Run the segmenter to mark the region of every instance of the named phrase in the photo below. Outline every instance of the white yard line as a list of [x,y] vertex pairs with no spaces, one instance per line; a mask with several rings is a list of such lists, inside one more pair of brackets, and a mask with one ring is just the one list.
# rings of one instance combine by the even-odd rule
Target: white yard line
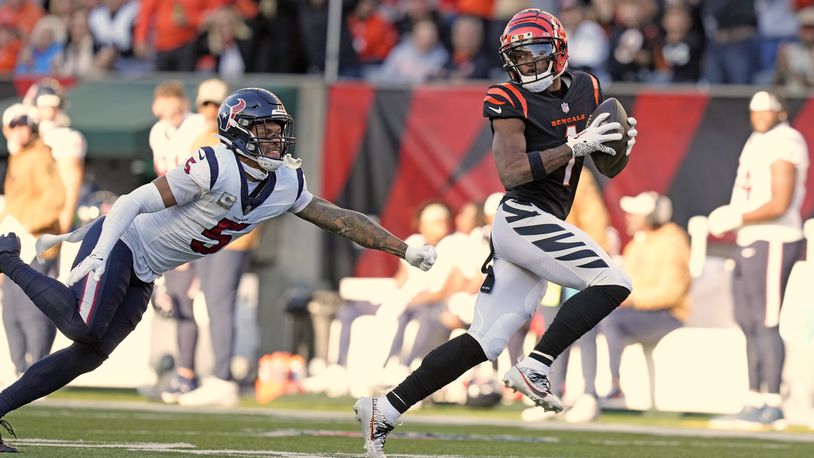
[[[593,423],[573,424],[562,422],[526,422],[519,420],[511,420],[475,417],[418,414],[408,413],[404,418],[405,422],[420,424],[431,424],[464,426],[468,425],[514,427],[530,430],[576,432],[599,432],[641,434],[663,436],[748,439],[787,442],[814,443],[814,434],[763,431],[759,432],[682,427],[676,427],[615,423]],[[262,417],[274,417],[282,419],[321,421],[353,421],[353,415],[349,405],[348,413],[336,412],[247,407],[227,408],[193,408],[162,404],[131,401],[98,401],[49,399],[33,404],[39,406],[72,409],[96,409],[101,411],[82,413],[86,416],[104,418],[115,418],[122,417],[148,420],[167,420],[178,414],[189,414],[244,415]],[[125,416],[108,410],[122,410],[142,412]],[[28,411],[27,415],[37,414],[33,411]]]

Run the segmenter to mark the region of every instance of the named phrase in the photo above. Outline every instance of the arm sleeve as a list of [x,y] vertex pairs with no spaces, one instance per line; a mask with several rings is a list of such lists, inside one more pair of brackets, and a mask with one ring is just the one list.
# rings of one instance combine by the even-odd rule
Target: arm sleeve
[[106,258],[117,242],[139,214],[156,212],[165,208],[163,201],[157,187],[150,183],[140,187],[128,194],[120,197],[115,203],[106,217],[98,240],[93,252],[97,257]]

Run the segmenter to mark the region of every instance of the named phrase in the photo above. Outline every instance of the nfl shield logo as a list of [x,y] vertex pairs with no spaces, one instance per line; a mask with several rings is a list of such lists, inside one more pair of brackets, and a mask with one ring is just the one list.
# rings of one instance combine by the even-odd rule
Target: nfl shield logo
[[561,105],[562,110],[564,113],[568,113],[570,109],[570,108],[567,102],[563,102]]

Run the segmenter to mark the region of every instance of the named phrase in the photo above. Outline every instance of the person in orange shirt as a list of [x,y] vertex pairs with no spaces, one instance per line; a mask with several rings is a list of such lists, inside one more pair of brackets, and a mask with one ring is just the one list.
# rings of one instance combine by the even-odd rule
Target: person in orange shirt
[[158,71],[193,71],[195,66],[195,42],[200,22],[206,14],[227,2],[223,0],[142,0],[134,34],[134,53],[141,58],[148,58],[152,48],[155,52],[155,61]]
[[10,20],[7,20],[0,17],[0,73],[10,72],[13,71],[17,63],[17,57],[22,47],[22,42],[20,39],[19,32]]
[[353,13],[348,19],[348,25],[352,36],[353,46],[361,63],[366,65],[382,63],[391,50],[398,41],[399,36],[394,25],[383,16],[377,12],[378,0],[360,0]]
[[44,11],[35,0],[6,0],[3,5],[0,5],[0,22],[8,21],[16,26],[23,36],[28,36],[33,29],[37,21],[44,15]]

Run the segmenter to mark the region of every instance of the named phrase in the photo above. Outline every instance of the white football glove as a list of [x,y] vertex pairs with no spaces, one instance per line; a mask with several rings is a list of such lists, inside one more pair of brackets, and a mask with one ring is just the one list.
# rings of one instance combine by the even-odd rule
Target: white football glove
[[425,245],[421,247],[408,247],[405,253],[405,259],[409,264],[422,270],[427,271],[432,267],[436,260],[437,254],[435,248],[431,245]]
[[638,133],[635,127],[637,124],[637,120],[633,117],[628,117],[627,121],[630,127],[627,132],[629,139],[627,143],[627,147],[625,153],[626,156],[629,156],[633,148],[636,143],[636,137]]
[[738,211],[730,205],[724,205],[713,210],[708,217],[708,228],[710,233],[717,237],[727,232],[737,228],[743,224],[742,213]]
[[91,252],[81,263],[71,270],[67,280],[67,285],[72,286],[80,281],[88,275],[92,273],[96,281],[100,280],[105,271],[106,265],[106,259]]
[[595,118],[590,125],[574,136],[568,138],[566,142],[571,149],[574,157],[581,157],[594,152],[599,151],[611,155],[615,155],[615,150],[602,144],[608,141],[616,141],[622,139],[621,127],[620,123],[616,122],[601,124],[609,117],[610,113],[602,113]]

